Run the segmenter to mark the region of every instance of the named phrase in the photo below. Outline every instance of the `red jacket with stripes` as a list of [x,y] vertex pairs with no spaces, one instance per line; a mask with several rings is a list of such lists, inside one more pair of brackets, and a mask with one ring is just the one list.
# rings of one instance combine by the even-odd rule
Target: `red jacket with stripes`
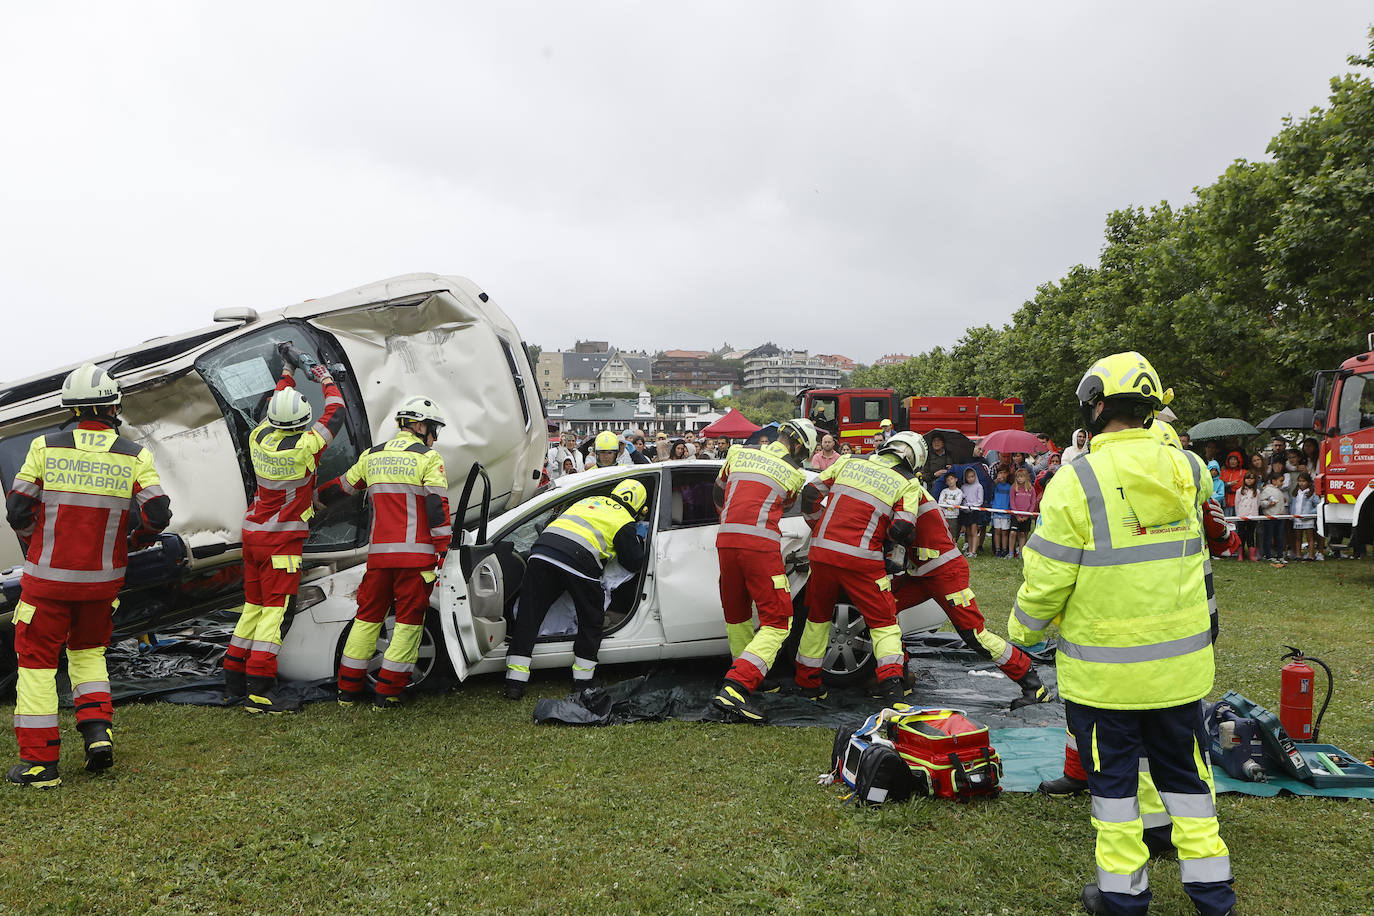
[[[25,595],[81,601],[112,600],[124,583],[128,548],[150,545],[171,520],[170,501],[163,491],[149,450],[118,434],[105,422],[84,419],[75,429],[34,438],[6,500],[7,519],[27,547],[21,586]],[[131,533],[130,518],[131,507],[139,514]]]

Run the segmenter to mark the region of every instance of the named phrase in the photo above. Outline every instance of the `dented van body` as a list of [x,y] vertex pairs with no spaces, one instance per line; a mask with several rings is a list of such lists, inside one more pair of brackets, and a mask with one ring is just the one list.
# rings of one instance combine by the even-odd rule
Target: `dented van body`
[[[408,396],[421,393],[436,400],[449,421],[435,447],[444,459],[454,499],[472,464],[480,463],[492,482],[492,506],[510,507],[525,501],[539,486],[546,442],[546,421],[527,351],[515,326],[481,289],[466,278],[412,273],[265,313],[246,308],[217,311],[214,326],[146,342],[91,360],[118,379],[123,391],[123,434],[151,450],[174,513],[171,526],[184,548],[180,577],[224,579],[241,557],[241,522],[256,485],[247,447],[247,437],[258,421],[283,366],[277,345],[286,341],[332,367],[345,401],[345,424],[321,458],[320,480],[343,474],[369,446],[389,439],[395,429],[393,411]],[[0,387],[0,475],[7,492],[34,436],[57,431],[70,415],[58,402],[62,380],[74,365]],[[368,533],[367,505],[359,496],[318,514],[305,549],[305,563],[318,575],[365,559]],[[0,570],[23,562],[17,537],[0,537]],[[323,406],[321,388],[297,370],[297,386],[319,417]]]

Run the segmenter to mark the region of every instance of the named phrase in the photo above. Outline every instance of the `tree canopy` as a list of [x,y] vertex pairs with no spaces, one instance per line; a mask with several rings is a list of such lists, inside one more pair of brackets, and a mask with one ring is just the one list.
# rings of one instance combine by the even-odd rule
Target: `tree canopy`
[[1364,349],[1364,334],[1374,330],[1374,114],[1374,33],[1371,29],[1368,53],[1347,58],[1358,71],[1332,78],[1328,105],[1299,118],[1285,118],[1263,161],[1236,160],[1209,186],[1197,188],[1186,206],[1127,207],[1108,214],[1098,265],[1073,267],[1062,279],[1041,285],[1002,328],[972,327],[950,348],[937,347],[897,366],[858,369],[851,380],[854,386],[895,387],[904,394],[1018,396],[1026,402],[1027,426],[1061,435],[1078,424],[1073,390],[1084,369],[1102,354],[1135,349],[1147,356],[1176,396],[1174,409],[1186,425],[1223,414],[1255,420],[1277,410],[1310,404],[1312,375]]

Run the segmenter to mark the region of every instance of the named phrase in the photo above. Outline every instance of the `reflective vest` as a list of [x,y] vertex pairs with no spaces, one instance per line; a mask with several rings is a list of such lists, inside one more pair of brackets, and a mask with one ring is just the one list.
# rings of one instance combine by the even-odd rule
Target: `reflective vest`
[[914,472],[903,473],[897,469],[898,460],[894,455],[875,455],[868,456],[846,456],[825,470],[811,485],[826,502],[811,544],[811,557],[836,565],[850,565],[855,558],[880,563],[884,560],[884,544],[892,524],[899,520],[914,527],[921,494],[925,492]]
[[569,542],[591,553],[601,568],[615,554],[614,541],[616,534],[627,524],[632,524],[636,520],[625,506],[607,496],[594,496],[576,502],[549,524],[540,537]]
[[805,473],[789,461],[786,447],[776,441],[760,448],[739,448],[731,450],[717,478],[718,485],[723,485],[725,494],[716,541],[716,547],[777,551],[781,548],[780,521],[785,511],[795,500],[807,482]]
[[409,430],[401,430],[392,440],[366,450],[346,473],[326,486],[336,485],[346,495],[365,489],[371,502],[372,518],[367,564],[369,568],[408,568],[433,569],[439,557],[448,547],[451,538],[445,469],[442,458]]
[[1199,460],[1176,449],[1160,445],[1146,429],[1130,429],[1095,436],[1086,455],[1060,469],[1045,490],[1035,531],[1024,548],[1024,582],[1014,602],[1008,633],[1015,643],[1033,644],[1048,623],[1060,616],[1060,641],[1057,660],[1059,688],[1063,697],[1089,706],[1118,709],[1162,708],[1197,701],[1213,687],[1214,665],[1204,567],[1207,557],[1200,514],[1211,492]]
[[78,600],[101,600],[114,597],[123,583],[126,567],[130,508],[137,506],[146,529],[150,525],[141,510],[154,499],[166,500],[150,451],[100,423],[82,422],[77,429],[34,438],[14,482],[10,497],[26,498],[37,504],[31,530],[16,532],[30,540],[20,589],[27,595]]
[[[257,482],[255,496],[247,511],[243,525],[244,538],[255,541],[302,541],[309,535],[308,523],[314,512],[312,504],[319,456],[330,443],[340,423],[334,421],[344,403],[338,387],[331,383],[324,386],[325,406],[318,422],[306,431],[290,431],[277,429],[264,420],[249,435],[250,454]],[[276,390],[292,387],[290,379],[281,379]]]

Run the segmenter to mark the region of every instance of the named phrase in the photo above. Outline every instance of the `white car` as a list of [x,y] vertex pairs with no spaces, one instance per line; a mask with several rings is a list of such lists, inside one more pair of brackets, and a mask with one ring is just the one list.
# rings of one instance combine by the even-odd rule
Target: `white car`
[[[718,595],[719,570],[715,542],[719,518],[713,502],[713,486],[721,461],[680,460],[648,465],[619,466],[566,476],[527,502],[463,533],[463,544],[451,550],[428,615],[413,684],[450,667],[459,679],[505,669],[506,636],[514,617],[523,572],[533,544],[547,525],[572,503],[592,495],[609,493],[616,483],[628,477],[641,481],[649,493],[649,534],[644,568],[609,591],[605,633],[598,657],[601,664],[693,657],[728,656],[728,641]],[[283,678],[309,680],[333,677],[356,605],[356,592],[365,568],[358,566],[304,584],[279,657],[279,670]],[[823,666],[828,680],[837,684],[866,678],[873,668],[872,645],[860,613],[849,604],[837,605],[830,649]],[[781,522],[785,563],[799,616],[781,658],[791,656],[805,614],[803,593],[810,531],[795,507]],[[572,632],[560,625],[557,604],[532,655],[531,668],[570,667],[573,659]],[[930,600],[899,613],[904,635],[937,628],[947,620],[937,604]],[[389,616],[370,673],[375,675],[395,621]],[[457,511],[463,517],[473,489],[470,484]]]

